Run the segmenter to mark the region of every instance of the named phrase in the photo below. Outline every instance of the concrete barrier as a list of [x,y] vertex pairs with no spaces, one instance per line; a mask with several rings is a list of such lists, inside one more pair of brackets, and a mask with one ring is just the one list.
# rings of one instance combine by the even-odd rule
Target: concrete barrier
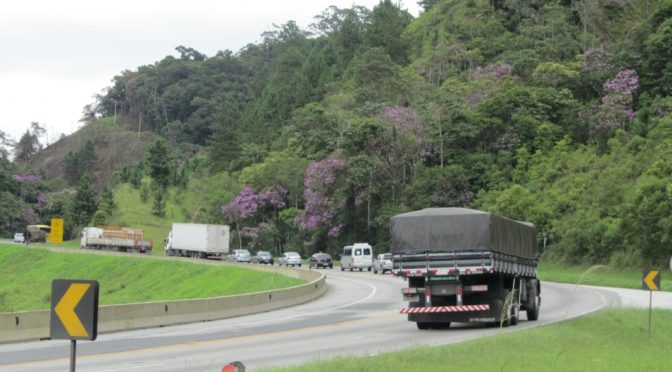
[[[274,266],[248,265],[253,269],[277,273],[305,280],[307,283],[293,287],[246,294],[200,299],[152,302],[99,306],[98,332],[101,333],[215,320],[269,311],[296,305],[310,301],[323,295],[327,289],[324,273],[315,270],[282,268]],[[0,313],[0,343],[48,339],[50,330],[50,310],[7,313]],[[208,265],[213,263],[193,261]]]

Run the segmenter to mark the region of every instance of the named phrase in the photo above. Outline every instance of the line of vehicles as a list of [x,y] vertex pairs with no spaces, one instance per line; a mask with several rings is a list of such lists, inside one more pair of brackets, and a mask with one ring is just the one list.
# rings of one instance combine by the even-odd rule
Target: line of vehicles
[[[389,272],[404,279],[408,285],[402,289],[402,297],[409,304],[399,311],[408,315],[408,320],[416,323],[418,329],[447,328],[453,322],[476,322],[505,326],[517,324],[522,311],[529,321],[538,320],[541,303],[541,284],[537,276],[537,263],[539,252],[534,225],[501,217],[492,213],[463,208],[428,208],[422,210],[396,215],[390,219],[391,252],[380,254],[373,260],[373,247],[367,243],[356,243],[344,247],[341,257],[341,270],[364,271],[383,274]],[[229,254],[230,226],[206,224],[174,223],[164,243],[166,256],[226,259],[230,262],[254,263],[275,265],[275,259],[269,251],[258,251],[253,257],[247,249],[235,249]],[[150,254],[152,250],[152,241],[146,238],[142,230],[123,227],[99,226],[83,228],[80,244],[80,248]],[[15,242],[46,241],[49,230],[48,225],[29,225],[25,236],[20,233],[15,234]],[[317,252],[308,259],[309,268],[333,268],[334,262],[329,253]],[[298,252],[285,252],[278,260],[279,266],[302,267],[303,259]]]
[[26,231],[22,233],[16,232],[13,239],[14,243],[22,243],[45,242],[48,238],[51,230],[51,226],[47,225],[26,225]]
[[[269,251],[258,251],[253,257],[247,249],[235,249],[229,254],[230,229],[225,225],[184,223],[174,223],[164,243],[166,256],[189,257],[208,259],[225,259],[229,262],[275,264],[275,259]],[[153,246],[152,240],[147,238],[142,230],[127,227],[107,226],[95,226],[82,229],[79,248],[85,249],[113,251],[130,253],[151,254]],[[391,253],[380,254],[374,261],[373,256],[373,248],[367,243],[356,243],[344,248],[341,257],[341,270],[367,270],[378,274],[392,271]],[[47,225],[28,225],[26,234],[16,233],[13,240],[17,243],[32,242],[45,242],[51,227]],[[328,253],[319,252],[312,255],[308,260],[308,267],[313,268],[333,268],[334,264],[332,257]],[[285,252],[277,261],[280,266],[302,267],[303,260],[298,252]],[[28,240],[23,235],[29,235]]]

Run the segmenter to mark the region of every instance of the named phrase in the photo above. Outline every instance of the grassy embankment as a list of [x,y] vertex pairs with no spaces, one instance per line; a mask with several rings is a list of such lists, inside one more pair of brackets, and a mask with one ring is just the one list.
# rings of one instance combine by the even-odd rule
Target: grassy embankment
[[[549,263],[542,263],[539,267],[538,272],[539,276],[542,281],[548,281],[564,283],[581,284],[611,287],[641,289],[642,277],[643,268],[637,269],[615,268],[601,265],[591,266],[579,266],[569,267],[561,266]],[[666,291],[672,291],[672,273],[667,269],[661,269],[661,290]]]
[[288,287],[302,284],[302,280],[290,278],[283,275],[263,272],[232,266],[201,265],[190,262],[168,261],[137,257],[104,256],[73,253],[55,253],[44,250],[35,250],[13,245],[0,245],[0,312],[48,309],[50,305],[51,280],[56,279],[87,279],[98,280],[100,284],[100,305],[150,301],[201,298],[253,292]]
[[163,255],[163,241],[167,236],[173,222],[185,222],[186,218],[183,211],[190,210],[194,207],[193,194],[188,192],[181,192],[180,205],[176,204],[174,196],[176,192],[176,188],[170,188],[165,210],[165,218],[156,217],[151,213],[152,205],[151,195],[147,202],[142,202],[139,191],[135,189],[129,184],[123,184],[115,187],[115,200],[118,206],[117,210],[114,214],[110,224],[116,226],[122,226],[142,229],[146,236],[153,241],[153,255]]
[[[612,309],[601,313],[561,323],[519,332],[508,333],[447,346],[421,348],[417,349],[368,357],[340,358],[281,369],[281,371],[439,371],[453,370],[492,371],[657,371],[669,370],[672,358],[669,352],[672,348],[672,311],[658,309],[653,312],[653,334],[648,336],[648,310],[624,309]],[[447,330],[434,332],[452,332]]]
[[[174,222],[201,222],[205,220],[205,209],[212,204],[216,204],[213,200],[226,200],[226,196],[231,197],[237,192],[230,184],[230,179],[224,175],[219,175],[214,177],[205,178],[191,177],[187,189],[182,189],[175,187],[169,187],[165,210],[165,217],[161,218],[152,214],[152,198],[150,193],[147,201],[142,202],[140,190],[135,189],[128,183],[116,186],[114,190],[114,196],[118,207],[107,225],[128,227],[142,229],[146,236],[153,241],[153,255],[164,255],[163,243]],[[79,238],[56,245],[64,247],[79,248]],[[145,178],[143,182],[150,184],[149,178]]]

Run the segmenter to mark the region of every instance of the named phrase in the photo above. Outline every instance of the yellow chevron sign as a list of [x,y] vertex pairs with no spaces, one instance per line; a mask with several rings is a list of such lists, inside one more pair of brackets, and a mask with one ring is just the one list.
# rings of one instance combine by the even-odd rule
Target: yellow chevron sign
[[95,340],[97,333],[98,291],[98,282],[94,281],[78,280],[54,280],[52,283],[52,305],[50,333],[52,339],[68,339],[75,340],[80,339],[91,340]]
[[645,269],[643,273],[642,284],[642,290],[659,291],[660,289],[660,271],[658,270]]

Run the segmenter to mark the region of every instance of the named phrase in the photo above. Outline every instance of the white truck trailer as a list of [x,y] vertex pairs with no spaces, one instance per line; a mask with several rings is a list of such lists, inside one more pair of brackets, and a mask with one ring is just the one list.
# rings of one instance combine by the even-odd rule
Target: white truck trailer
[[229,250],[229,226],[225,225],[182,223],[173,223],[172,228],[166,240],[165,251],[165,256],[199,257],[198,258],[221,258],[225,257]]
[[144,253],[151,254],[152,246],[152,241],[145,238],[142,229],[134,229],[125,227],[103,226],[97,227],[87,227],[83,229],[80,244],[80,248],[85,249],[110,250],[114,251],[134,253]]

